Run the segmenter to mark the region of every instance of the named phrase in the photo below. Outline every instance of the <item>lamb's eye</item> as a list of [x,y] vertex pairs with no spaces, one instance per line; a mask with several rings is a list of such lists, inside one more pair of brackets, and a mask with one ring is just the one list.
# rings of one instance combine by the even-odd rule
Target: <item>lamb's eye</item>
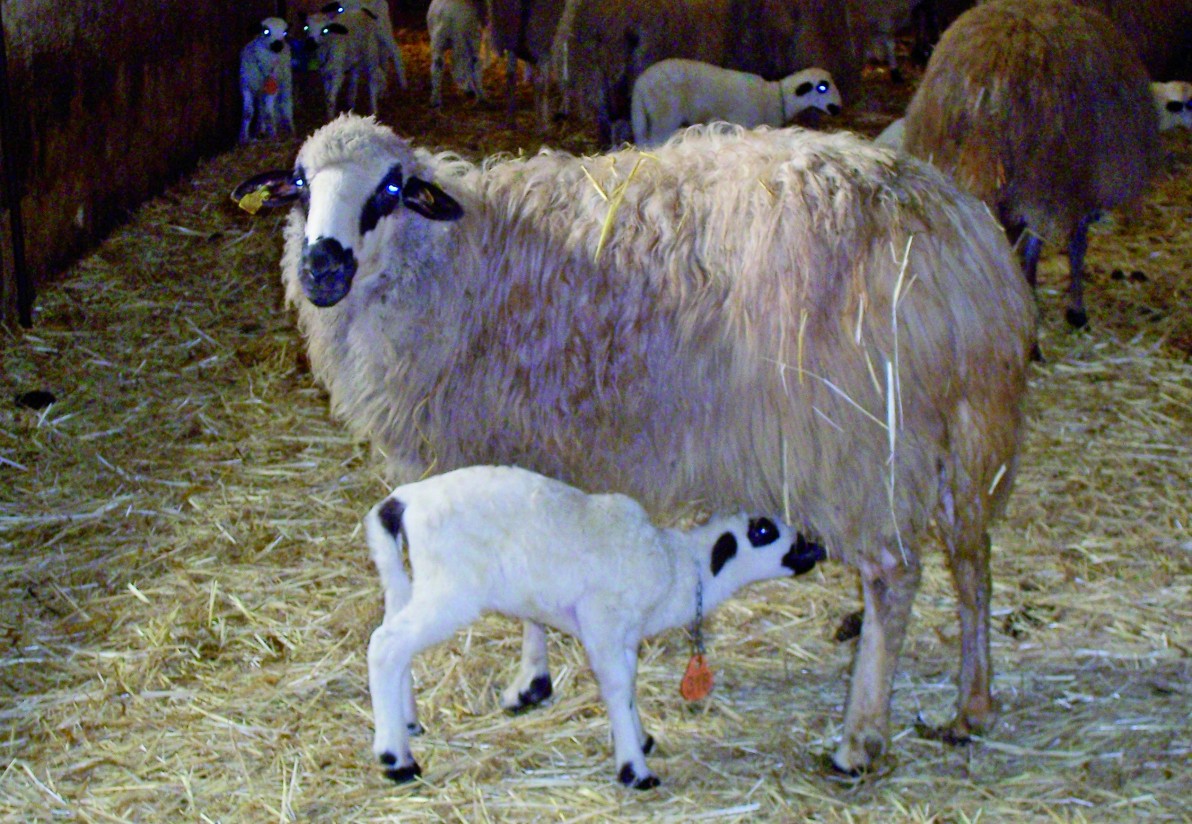
[[272,31],[268,28],[263,28],[262,31],[262,35],[266,37],[269,37]]
[[821,82],[816,87],[818,92],[822,94],[827,93],[829,89],[829,85],[825,82]]
[[761,547],[772,543],[778,539],[779,535],[778,527],[769,519],[764,517],[749,520],[748,538],[753,547]]

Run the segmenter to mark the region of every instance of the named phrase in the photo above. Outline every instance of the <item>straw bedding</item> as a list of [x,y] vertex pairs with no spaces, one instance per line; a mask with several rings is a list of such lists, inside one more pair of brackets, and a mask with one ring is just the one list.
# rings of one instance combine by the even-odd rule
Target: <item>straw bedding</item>
[[[581,652],[571,639],[552,637],[557,699],[544,709],[511,719],[498,710],[497,692],[514,674],[520,632],[511,621],[491,617],[417,660],[415,671],[427,734],[413,742],[427,781],[399,790],[386,784],[372,761],[364,646],[381,613],[380,591],[358,528],[359,516],[386,491],[375,459],[328,416],[326,398],[312,383],[279,286],[282,215],[244,216],[225,200],[232,185],[260,169],[289,164],[298,144],[255,145],[212,160],[135,214],[129,224],[42,294],[34,330],[4,333],[0,377],[0,731],[0,819],[15,821],[874,821],[1189,821],[1192,786],[1192,300],[1192,139],[1179,135],[1167,139],[1168,167],[1138,210],[1113,214],[1093,230],[1088,258],[1091,328],[1075,334],[1058,321],[1067,266],[1053,249],[1040,273],[1045,362],[1032,372],[1027,450],[1009,512],[994,531],[994,657],[1001,721],[989,736],[959,750],[919,737],[915,717],[941,722],[951,711],[957,638],[950,584],[938,553],[930,553],[894,692],[894,753],[882,773],[854,783],[825,772],[821,759],[838,733],[851,645],[832,640],[837,623],[857,606],[852,573],[829,563],[803,579],[757,586],[719,610],[708,629],[717,688],[703,703],[685,705],[676,688],[689,651],[682,632],[665,635],[644,647],[638,688],[645,724],[659,741],[652,763],[665,782],[658,792],[631,793],[614,784],[605,715]],[[411,29],[403,38],[415,90],[390,96],[383,118],[427,144],[476,154],[539,145],[525,86],[516,129],[504,128],[502,101],[477,108],[447,87],[443,114],[429,113],[425,34]],[[881,77],[866,77],[870,96],[845,125],[874,135],[906,99]],[[586,132],[571,123],[548,138],[572,150],[594,150]],[[40,411],[17,406],[16,394],[48,389],[59,402]]]

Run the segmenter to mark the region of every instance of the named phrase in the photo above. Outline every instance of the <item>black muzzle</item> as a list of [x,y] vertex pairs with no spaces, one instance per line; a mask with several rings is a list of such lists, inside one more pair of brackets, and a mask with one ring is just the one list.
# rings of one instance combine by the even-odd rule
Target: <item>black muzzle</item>
[[818,562],[826,559],[826,552],[819,544],[807,541],[802,533],[798,533],[796,541],[782,558],[782,564],[792,571],[792,575],[801,575],[810,571]]
[[304,293],[310,302],[319,307],[332,307],[343,299],[350,290],[352,280],[357,270],[357,262],[351,250],[345,249],[335,238],[321,238],[312,245],[304,243],[299,274],[299,281]]

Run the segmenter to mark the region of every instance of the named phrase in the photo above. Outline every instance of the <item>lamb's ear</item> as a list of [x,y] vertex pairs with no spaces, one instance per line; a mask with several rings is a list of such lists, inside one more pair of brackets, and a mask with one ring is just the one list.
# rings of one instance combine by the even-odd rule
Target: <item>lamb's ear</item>
[[404,182],[403,197],[403,205],[426,218],[438,221],[454,221],[460,219],[464,213],[459,203],[435,184],[427,182],[415,176],[411,176]]
[[241,183],[233,190],[231,197],[240,207],[254,214],[262,207],[271,208],[289,203],[298,198],[302,190],[293,184],[293,173],[288,170],[273,170],[255,176]]

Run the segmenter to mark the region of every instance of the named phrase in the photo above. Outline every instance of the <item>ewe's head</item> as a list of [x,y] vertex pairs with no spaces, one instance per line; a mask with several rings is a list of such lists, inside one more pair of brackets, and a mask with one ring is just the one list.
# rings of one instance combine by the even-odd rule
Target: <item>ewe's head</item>
[[806,110],[813,109],[832,115],[840,114],[842,104],[842,98],[838,87],[829,72],[822,69],[813,67],[797,72],[780,80],[780,86],[785,117],[789,121],[797,114]]
[[408,144],[374,119],[345,114],[316,131],[301,147],[293,172],[269,172],[242,183],[232,195],[239,202],[259,191],[260,205],[272,206],[293,202],[305,211],[304,234],[298,278],[305,296],[318,307],[334,306],[348,294],[360,264],[381,265],[390,250],[385,242],[397,223],[407,220],[456,221],[463,213],[458,203],[436,186],[419,176],[424,170]]
[[752,582],[773,578],[804,574],[827,556],[822,547],[806,540],[805,536],[779,519],[767,517],[752,517],[739,515],[713,519],[701,533],[714,535],[709,546],[701,550],[708,553],[705,576],[720,589],[721,595],[727,595]]
[[287,47],[286,38],[288,31],[288,24],[284,19],[276,17],[267,17],[262,20],[254,33],[257,39],[263,43],[269,50],[275,53],[281,53]]

